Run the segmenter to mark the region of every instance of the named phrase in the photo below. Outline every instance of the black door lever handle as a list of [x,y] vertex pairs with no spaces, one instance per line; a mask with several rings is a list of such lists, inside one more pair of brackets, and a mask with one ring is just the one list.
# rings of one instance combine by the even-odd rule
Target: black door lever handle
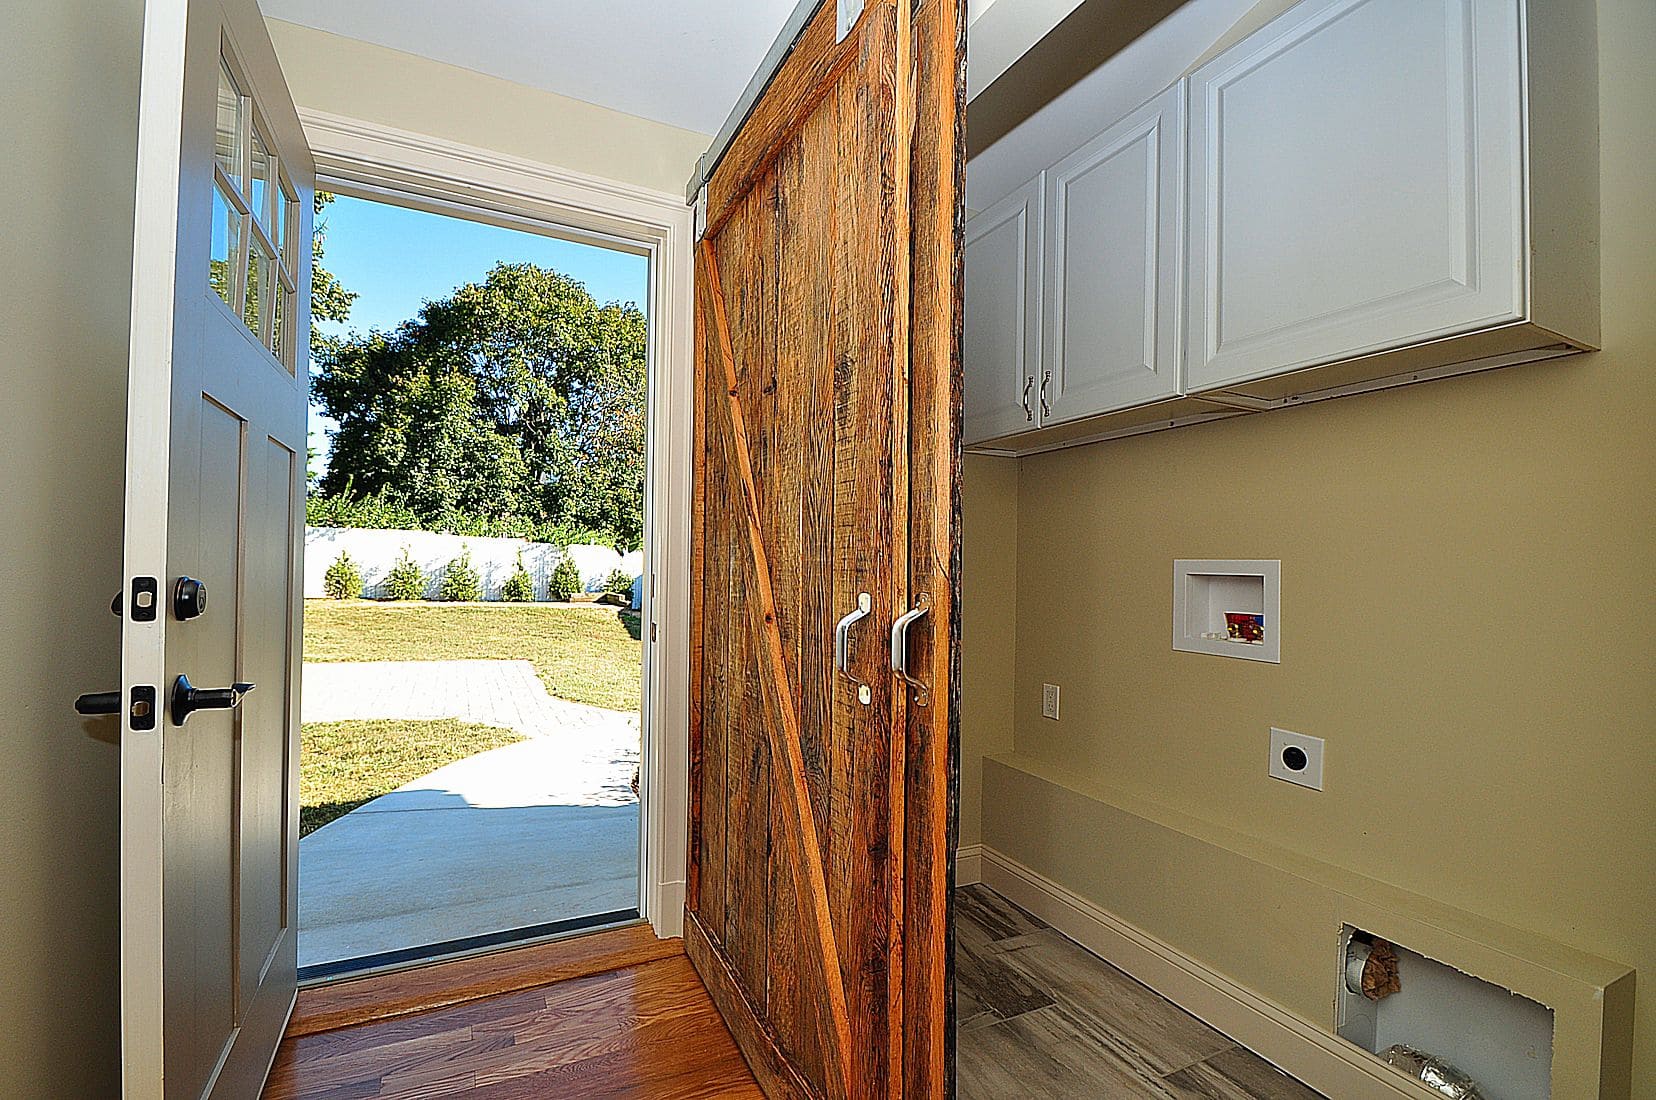
[[78,714],[90,716],[118,714],[121,708],[121,693],[117,691],[86,693],[77,697],[74,706]]
[[170,702],[171,717],[174,725],[182,726],[188,717],[197,710],[214,709],[233,709],[239,706],[246,694],[256,687],[253,683],[238,682],[227,688],[215,689],[200,689],[193,686],[186,675],[181,674],[175,681]]

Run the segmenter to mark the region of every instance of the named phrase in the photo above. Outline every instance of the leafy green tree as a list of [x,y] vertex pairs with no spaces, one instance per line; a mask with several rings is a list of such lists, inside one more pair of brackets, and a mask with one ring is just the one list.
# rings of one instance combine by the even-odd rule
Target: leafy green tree
[[[323,265],[327,227],[324,210],[337,197],[331,193],[319,191],[314,193],[313,208],[311,314],[313,322],[319,321],[344,322],[348,319],[351,307],[359,294],[345,289],[334,274]],[[316,359],[333,346],[333,341],[320,335],[313,324],[312,333],[312,354]]]
[[413,560],[409,548],[404,546],[400,556],[389,571],[385,585],[386,598],[392,600],[416,600],[424,597],[426,589],[426,578],[419,564]]
[[322,493],[394,494],[427,520],[449,511],[484,518],[520,517],[530,522],[608,531],[619,545],[633,548],[642,537],[646,318],[634,304],[598,304],[578,280],[532,264],[502,264],[493,268],[482,282],[464,285],[392,331],[356,335],[318,353],[312,395],[340,425],[333,437],[328,471],[319,484]]
[[474,601],[480,598],[480,577],[470,561],[469,549],[450,562],[446,568],[439,588],[438,599],[444,601],[457,602]]
[[362,578],[358,567],[347,551],[342,551],[338,558],[329,566],[324,575],[324,591],[327,596],[336,600],[347,600],[360,598],[363,587]]

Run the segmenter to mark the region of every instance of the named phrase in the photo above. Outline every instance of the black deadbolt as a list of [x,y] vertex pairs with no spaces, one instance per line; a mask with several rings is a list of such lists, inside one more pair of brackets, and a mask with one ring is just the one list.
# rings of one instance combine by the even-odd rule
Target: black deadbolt
[[1292,745],[1282,749],[1282,759],[1285,766],[1294,771],[1301,771],[1305,769],[1308,763],[1308,758],[1303,749]]
[[187,576],[180,576],[176,581],[173,594],[173,609],[175,617],[181,621],[187,621],[203,614],[206,610],[208,593],[204,583]]

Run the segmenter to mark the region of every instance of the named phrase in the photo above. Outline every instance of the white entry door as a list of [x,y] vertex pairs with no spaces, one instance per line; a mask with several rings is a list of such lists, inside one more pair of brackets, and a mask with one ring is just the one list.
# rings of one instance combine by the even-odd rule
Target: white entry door
[[310,239],[314,168],[255,0],[147,0],[143,44],[128,401],[121,696],[107,702],[123,711],[121,837],[123,1083],[128,1100],[257,1097],[292,1006],[296,983],[297,775],[303,497],[305,482]]

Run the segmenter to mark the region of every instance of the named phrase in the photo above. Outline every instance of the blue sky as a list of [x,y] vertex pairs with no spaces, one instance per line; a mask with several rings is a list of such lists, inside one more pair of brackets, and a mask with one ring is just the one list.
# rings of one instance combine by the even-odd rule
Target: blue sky
[[[341,195],[322,214],[327,226],[324,264],[347,289],[359,293],[346,324],[319,322],[315,328],[326,336],[389,329],[414,316],[424,302],[444,296],[465,283],[481,280],[497,262],[530,262],[555,269],[584,283],[599,302],[628,301],[644,305],[648,291],[648,261],[642,256]],[[310,416],[311,445],[324,457],[328,447],[325,431],[332,423],[313,407]],[[314,463],[318,470],[325,469],[325,460]]]

